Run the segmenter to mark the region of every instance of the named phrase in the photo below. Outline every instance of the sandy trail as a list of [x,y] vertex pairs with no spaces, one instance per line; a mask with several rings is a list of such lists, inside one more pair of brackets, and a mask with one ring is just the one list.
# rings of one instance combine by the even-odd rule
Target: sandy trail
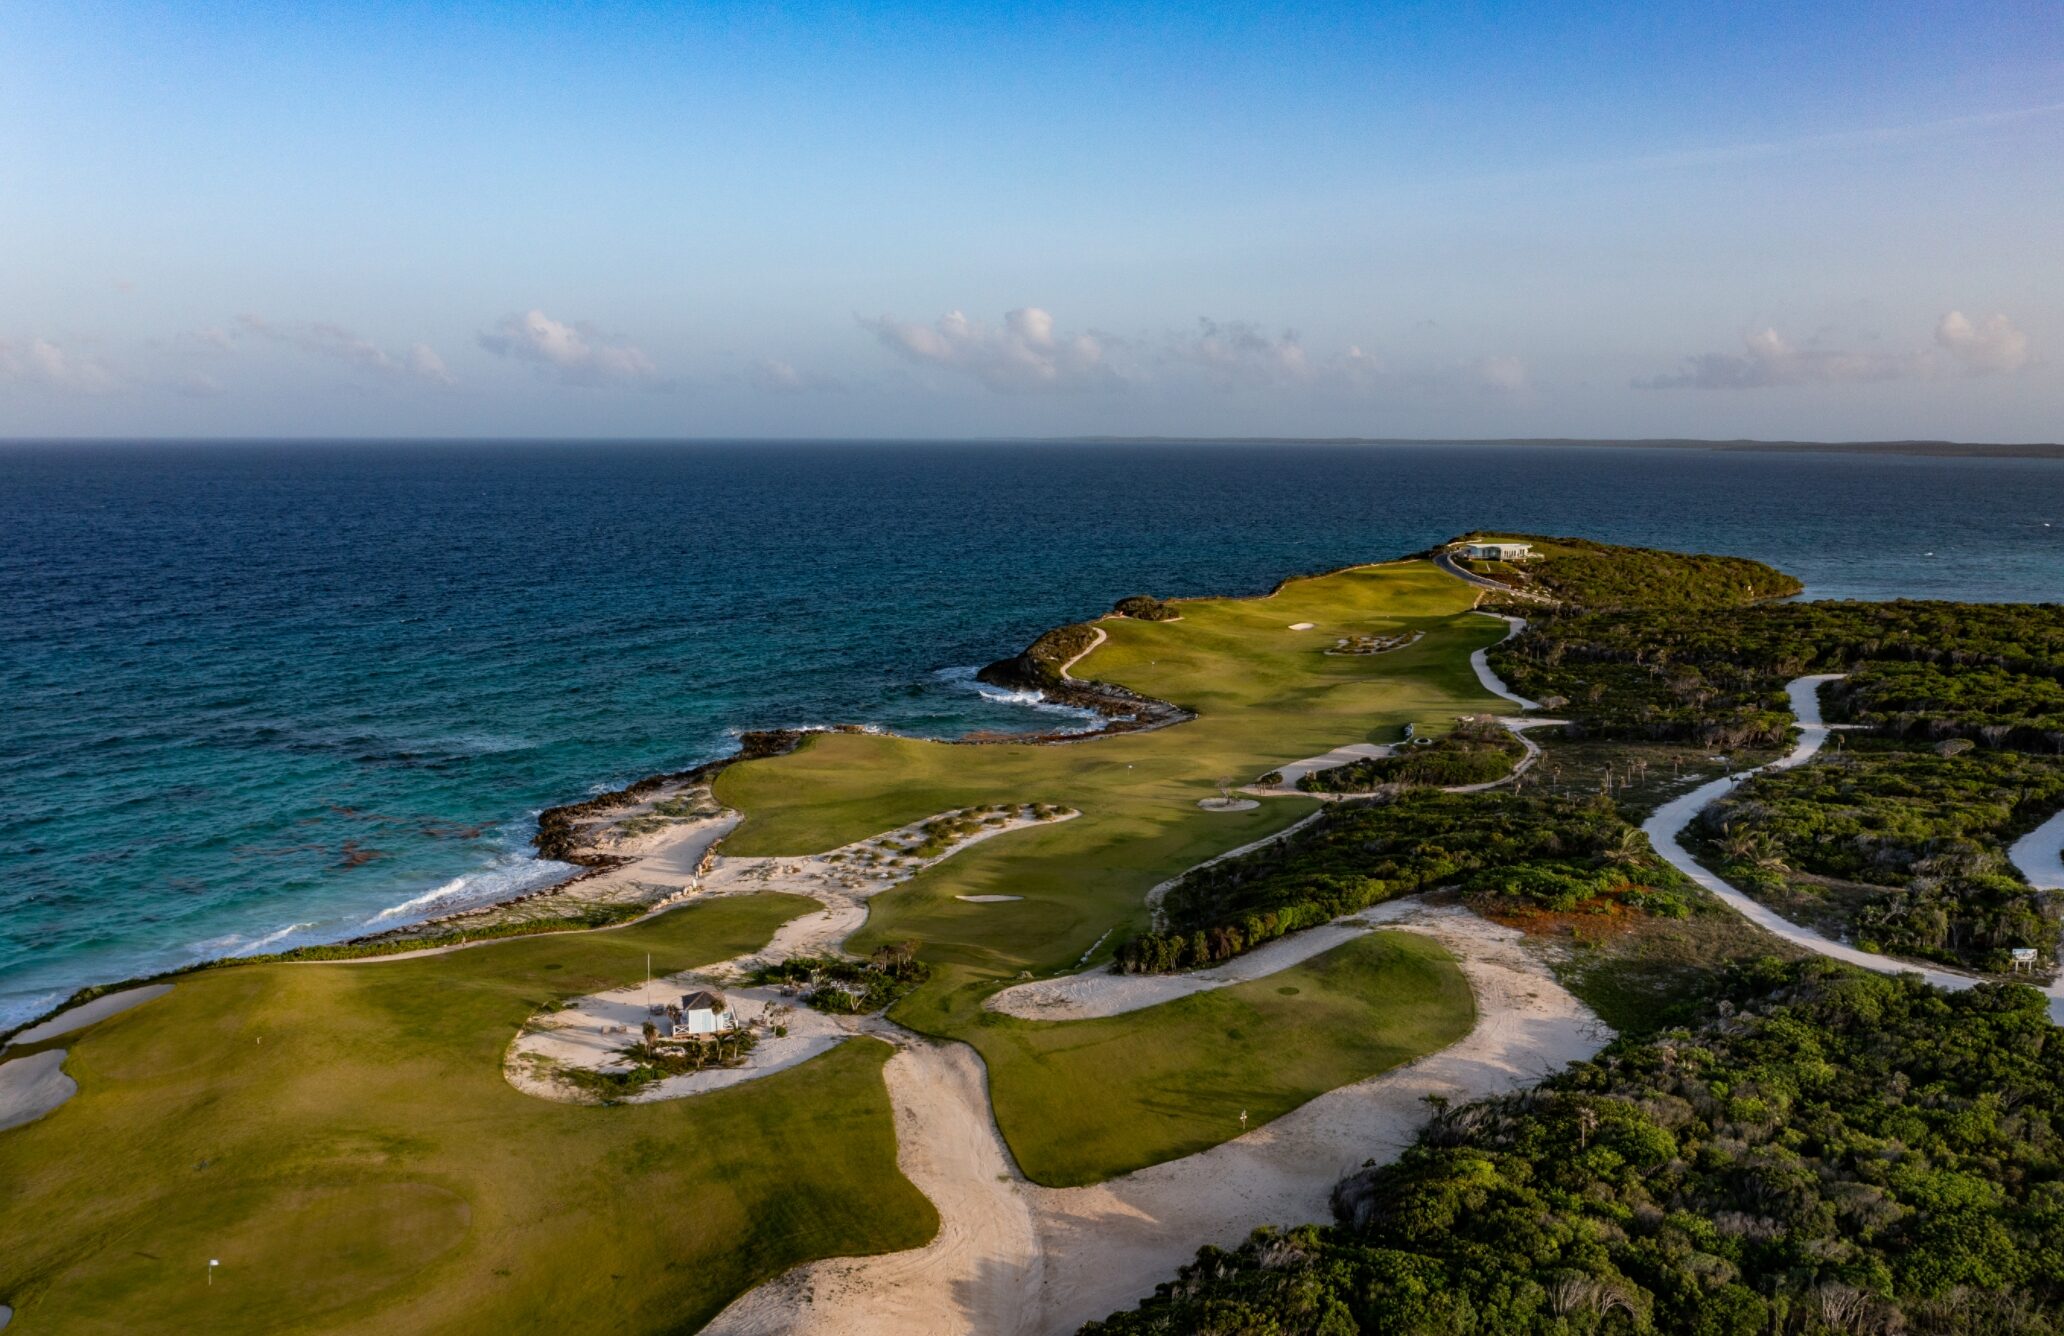
[[1281,778],[1277,784],[1265,788],[1253,787],[1250,791],[1272,793],[1298,793],[1298,782],[1308,775],[1362,760],[1384,759],[1396,751],[1395,744],[1352,743],[1341,746],[1321,755],[1291,762],[1276,769]]
[[1166,893],[1193,871],[1250,853],[1282,840],[1316,822],[1325,812],[1321,807],[1281,830],[1202,861],[1151,888],[1144,897],[1147,905],[1155,910],[1158,928],[1158,908]]
[[[1470,659],[1471,665],[1481,685],[1489,692],[1526,709],[1542,708],[1539,703],[1518,695],[1510,690],[1504,682],[1489,666],[1488,647],[1472,652]],[[1506,623],[1509,630],[1499,643],[1512,639],[1523,631],[1527,624],[1525,619],[1514,615],[1479,612],[1475,615],[1494,617]]]
[[1325,1221],[1334,1184],[1369,1159],[1393,1159],[1426,1120],[1428,1093],[1460,1102],[1517,1089],[1602,1046],[1608,1032],[1520,943],[1520,935],[1458,908],[1416,907],[1409,929],[1428,932],[1456,954],[1477,998],[1478,1024],[1462,1041],[1415,1063],[1320,1096],[1282,1118],[1208,1151],[1090,1187],[1049,1190],[1018,1177],[993,1121],[979,1059],[963,1045],[912,1043],[885,1069],[896,1111],[900,1164],[941,1211],[941,1235],[923,1249],[878,1257],[812,1263],[740,1298],[707,1329],[727,1336],[779,1332],[957,1334],[1067,1332],[1145,1297],[1203,1244],[1234,1245],[1259,1225]]
[[[1659,808],[1642,827],[1657,854],[1750,921],[1774,935],[1823,956],[1882,973],[1915,973],[1934,986],[1962,990],[1984,980],[1962,972],[1918,964],[1865,951],[1793,922],[1741,892],[1697,862],[1678,838],[1704,808],[1731,790],[1742,776],[1724,777],[1701,786]],[[1824,745],[1835,727],[1824,722],[1818,699],[1819,688],[1842,674],[1821,674],[1799,677],[1787,684],[1787,692],[1800,728],[1800,741],[1789,754],[1759,769],[1775,771],[1795,767],[1809,761]],[[2045,987],[2053,1020],[2064,1021],[2064,978]]]
[[1479,1022],[1468,1036],[1448,1048],[1400,1069],[1327,1093],[1263,1127],[1196,1156],[1142,1170],[1104,1184],[1072,1189],[1024,1188],[1035,1208],[1043,1266],[1037,1332],[1065,1332],[1143,1299],[1204,1243],[1232,1246],[1261,1224],[1291,1225],[1329,1220],[1332,1186],[1368,1160],[1391,1161],[1427,1120],[1426,1094],[1440,1094],[1458,1103],[1518,1089],[1602,1047],[1609,1032],[1520,945],[1521,935],[1454,908],[1413,927],[1428,932],[1455,953],[1476,995]]
[[67,1050],[54,1049],[0,1063],[0,1131],[32,1122],[62,1105],[77,1091],[76,1083],[61,1070]]
[[2008,851],[2008,858],[2033,887],[2044,890],[2064,890],[2064,809],[2013,844]]
[[[1277,769],[1282,778],[1272,786],[1249,785],[1239,791],[1265,796],[1298,796],[1330,802],[1375,796],[1385,790],[1328,792],[1308,792],[1297,788],[1298,782],[1308,775],[1366,759],[1383,759],[1400,751],[1399,744],[1360,744],[1348,744],[1322,755],[1289,763]],[[1510,771],[1496,779],[1467,785],[1443,786],[1442,791],[1454,793],[1479,792],[1506,785],[1525,773],[1542,756],[1542,749],[1528,735],[1528,729],[1566,725],[1568,720],[1536,717],[1501,717],[1496,721],[1519,739],[1525,752]]]
[[1100,646],[1109,638],[1101,626],[1093,627],[1094,639],[1083,649],[1060,666],[1058,670],[1059,677],[1064,680],[1072,680],[1071,671],[1074,666]]

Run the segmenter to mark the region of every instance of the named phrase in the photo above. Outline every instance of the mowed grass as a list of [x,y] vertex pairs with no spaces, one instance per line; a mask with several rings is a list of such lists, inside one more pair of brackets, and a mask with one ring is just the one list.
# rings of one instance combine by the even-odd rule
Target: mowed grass
[[[1349,742],[1395,740],[1406,722],[1444,730],[1460,712],[1511,710],[1477,684],[1467,656],[1503,635],[1501,623],[1469,613],[1474,592],[1424,561],[1361,568],[1292,582],[1270,598],[1184,601],[1176,622],[1102,621],[1108,639],[1075,667],[1075,675],[1113,681],[1196,710],[1199,718],[1170,728],[1055,746],[1012,744],[969,746],[866,734],[817,735],[792,754],[733,766],[718,777],[717,796],[746,815],[723,849],[733,855],[800,854],[831,848],[958,806],[998,801],[1046,801],[1080,809],[1077,820],[978,844],[876,900],[861,945],[902,938],[921,939],[931,960],[994,975],[1068,968],[1101,937],[1108,948],[1145,921],[1144,893],[1154,884],[1207,857],[1281,829],[1313,809],[1311,800],[1284,797],[1244,813],[1205,812],[1196,806],[1222,778],[1244,783],[1275,767]],[[1423,631],[1410,647],[1374,656],[1327,655],[1338,635]],[[969,905],[955,896],[999,893],[1025,896],[1017,905]],[[1286,627],[1307,620],[1315,629],[1295,633]]]
[[1037,1022],[990,1014],[981,1032],[999,1122],[1026,1175],[1050,1187],[1086,1184],[1210,1148],[1240,1133],[1239,1112],[1256,1128],[1335,1088],[1381,1073],[1464,1037],[1474,1025],[1475,1006],[1469,985],[1447,952],[1428,937],[1381,931],[1358,938],[1277,974],[1116,1017],[1066,1022]]
[[[1050,974],[1106,962],[1118,944],[1148,923],[1147,890],[1191,865],[1290,825],[1316,806],[1305,798],[1273,799],[1244,814],[1198,809],[1222,778],[1243,784],[1280,765],[1351,742],[1396,740],[1404,724],[1444,731],[1459,713],[1510,711],[1476,682],[1468,655],[1504,635],[1502,623],[1470,613],[1475,592],[1426,562],[1398,562],[1294,581],[1269,598],[1182,601],[1178,622],[1101,621],[1108,639],[1074,667],[1074,675],[1112,681],[1190,708],[1200,717],[1173,727],[1064,745],[958,745],[870,735],[822,734],[790,755],[732,766],[716,781],[719,798],[746,814],[724,851],[736,854],[814,853],[964,804],[1037,800],[1078,808],[1079,818],[977,844],[874,900],[856,949],[900,939],[918,939],[937,974],[892,1012],[906,1026],[973,1043],[989,1065],[1000,1125],[1026,1173],[1045,1181],[1056,1171],[1021,1107],[1048,1081],[1076,1093],[1068,1102],[1041,1104],[1053,1145],[1105,1137],[1113,1147],[1166,1147],[1179,1155],[1237,1135],[1239,1108],[1264,1116],[1230,1087],[1196,1086],[1178,1131],[1164,1102],[1122,1100],[1076,1082],[1041,1047],[1003,1043],[981,1000],[1023,972]],[[1109,1021],[1141,1058],[1185,1043],[1159,1034],[1177,1013],[1158,1008]],[[1326,654],[1341,635],[1402,633],[1422,635],[1402,650],[1367,656]],[[1338,1084],[1371,1074],[1350,1036],[1339,1036]],[[1019,901],[971,905],[959,895],[1019,895]],[[1102,1164],[1142,1164],[1131,1151],[1115,1150]]]
[[516,1092],[501,1076],[502,1053],[541,1004],[640,979],[649,950],[655,972],[681,970],[750,951],[814,901],[767,894],[692,906],[625,929],[510,941],[434,957],[360,964],[238,966],[182,977],[171,993],[60,1041],[80,1093],[44,1120],[0,1134],[0,1301],[16,1307],[13,1332],[691,1331],[744,1289],[807,1259],[918,1247],[937,1229],[936,1212],[897,1170],[891,1112],[879,1072],[891,1049],[863,1038],[774,1077],[687,1100],[612,1108],[555,1104]]

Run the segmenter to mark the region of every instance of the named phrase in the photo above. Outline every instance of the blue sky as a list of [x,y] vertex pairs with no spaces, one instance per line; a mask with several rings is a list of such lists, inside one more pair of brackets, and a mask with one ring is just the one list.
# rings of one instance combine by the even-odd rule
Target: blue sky
[[2058,438],[2064,435],[2064,19],[2054,4],[1047,6],[545,4],[489,6],[16,3],[0,18],[0,435],[975,435],[1120,433]]

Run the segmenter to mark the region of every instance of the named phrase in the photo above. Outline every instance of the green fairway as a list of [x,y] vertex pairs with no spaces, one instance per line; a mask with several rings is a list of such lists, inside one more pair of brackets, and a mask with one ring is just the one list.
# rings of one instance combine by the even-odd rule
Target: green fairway
[[[1146,891],[1193,864],[1289,825],[1316,805],[1303,798],[1277,798],[1241,814],[1197,808],[1222,777],[1244,783],[1277,766],[1351,742],[1396,740],[1405,723],[1440,732],[1464,712],[1507,712],[1513,707],[1481,690],[1468,655],[1504,635],[1502,624],[1470,613],[1475,592],[1423,560],[1359,568],[1291,582],[1269,598],[1183,601],[1177,621],[1103,620],[1108,639],[1074,667],[1075,676],[1112,681],[1197,711],[1198,718],[1172,727],[1066,745],[957,745],[864,734],[819,734],[793,754],[733,766],[718,777],[717,794],[746,817],[724,850],[733,854],[802,853],[825,849],[957,806],[996,801],[1044,801],[1078,808],[1080,818],[976,845],[877,898],[855,947],[916,938],[938,973],[892,1012],[904,1025],[973,1043],[989,1065],[1000,1124],[1022,1164],[1044,1163],[1019,1102],[1038,1088],[1052,1064],[1040,1047],[1003,1044],[980,1001],[1023,971],[1048,974],[1106,961],[1118,943],[1147,924]],[[1201,1085],[1192,1092],[1195,1113],[1161,1139],[1129,1133],[1129,1144],[1198,1149],[1236,1134],[1241,1095]],[[1054,1141],[1094,1137],[1107,1108],[1093,1090],[1048,1111]],[[1376,656],[1326,654],[1341,635],[1416,633],[1420,640]],[[1166,1008],[1109,1021],[1129,1033],[1139,1055],[1159,1050]],[[1014,894],[1018,901],[975,905],[956,896]],[[1116,1153],[1097,1163],[1144,1163]]]
[[1240,1133],[1240,1111],[1257,1127],[1331,1090],[1382,1072],[1462,1038],[1474,1026],[1475,1004],[1467,981],[1440,945],[1417,934],[1378,932],[1349,942],[1278,974],[1107,1019],[1044,1023],[986,1013],[980,1031],[999,1122],[1026,1176],[1049,1186],[1083,1185],[1209,1148]]
[[[646,962],[667,973],[749,952],[813,901],[763,894],[703,903],[620,929],[510,940],[442,955],[367,963],[238,965],[183,976],[171,993],[65,1039],[79,1095],[42,1121],[0,1134],[0,1301],[18,1309],[13,1331],[652,1331],[692,1329],[741,1291],[804,1260],[916,1247],[937,1230],[937,1214],[899,1173],[880,1043],[858,1038],[788,1071],[691,1099],[617,1108],[554,1104],[517,1093],[501,1077],[502,1056],[524,1022],[546,1003],[634,981]],[[1472,591],[1416,561],[1297,580],[1269,599],[1184,601],[1179,622],[1103,621],[1108,638],[1075,669],[1189,707],[1193,722],[1073,744],[959,746],[864,734],[819,734],[793,754],[730,767],[715,788],[746,816],[725,854],[816,853],[957,807],[991,802],[1067,804],[1082,815],[975,844],[876,898],[854,949],[915,937],[936,972],[893,1010],[909,1026],[970,1042],[987,1061],[999,1124],[1026,1173],[1049,1184],[1085,1182],[1207,1148],[1323,1093],[1445,1045],[1467,1031],[1473,1011],[1465,981],[1437,946],[1408,936],[1374,936],[1264,980],[1101,1021],[1035,1024],[986,1013],[981,1000],[1024,972],[1054,973],[1101,961],[1147,919],[1146,890],[1203,859],[1284,828],[1315,805],[1286,797],[1237,814],[1200,811],[1197,800],[1343,742],[1395,739],[1406,722],[1439,731],[1459,713],[1509,708],[1480,691],[1467,657],[1504,628],[1468,613]],[[1327,655],[1339,636],[1405,632],[1421,639],[1380,656]],[[980,905],[955,898],[976,893],[1024,897]]]
[[557,1105],[518,1093],[501,1076],[501,1055],[525,1019],[545,1002],[639,979],[649,950],[655,972],[679,970],[748,952],[813,901],[767,894],[695,905],[621,930],[518,940],[432,957],[375,963],[237,966],[183,977],[170,994],[61,1040],[80,1093],[46,1119],[0,1135],[0,1299],[17,1308],[13,1332],[650,1331],[692,1329],[742,1290],[807,1259],[917,1247],[937,1228],[933,1208],[897,1171],[890,1108],[879,1074],[890,1048],[862,1038],[800,1067],[726,1091],[644,1106]]
[[[1067,745],[959,745],[868,734],[818,734],[793,754],[731,766],[716,781],[717,795],[746,816],[723,850],[732,855],[807,853],[830,848],[958,806],[997,801],[1046,801],[1078,808],[1083,816],[1058,826],[987,842],[928,871],[873,903],[866,941],[918,938],[936,963],[961,964],[991,975],[1067,968],[1107,932],[1114,938],[1145,922],[1144,892],[1199,860],[1280,829],[1313,809],[1310,801],[1284,797],[1245,813],[1206,812],[1196,806],[1222,777],[1246,782],[1279,765],[1351,742],[1395,740],[1406,722],[1439,732],[1459,713],[1513,708],[1482,691],[1468,663],[1469,653],[1504,634],[1498,622],[1469,614],[1474,592],[1424,561],[1361,568],[1292,582],[1270,598],[1184,601],[1179,622],[1102,621],[1108,639],[1075,667],[1075,675],[1112,681],[1195,710],[1200,717],[1173,727]],[[1415,645],[1376,656],[1328,655],[1335,638],[1350,633],[1424,632]],[[1010,905],[970,905],[953,897],[987,892],[1025,896]]]

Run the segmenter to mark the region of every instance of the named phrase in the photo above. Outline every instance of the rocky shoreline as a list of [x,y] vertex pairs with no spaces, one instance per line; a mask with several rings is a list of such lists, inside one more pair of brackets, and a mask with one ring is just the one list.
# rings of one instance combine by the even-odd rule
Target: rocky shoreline
[[[684,770],[651,774],[619,789],[540,811],[532,844],[540,858],[568,863],[582,870],[564,880],[510,898],[343,940],[326,949],[381,954],[381,948],[432,947],[509,916],[510,910],[568,896],[571,889],[637,862],[635,858],[600,849],[592,836],[639,807],[709,782],[733,763],[787,754],[815,732],[870,732],[864,725],[842,724],[818,728],[751,730],[741,733],[738,751]],[[1036,690],[1052,703],[1093,712],[1103,721],[1097,728],[1029,734],[976,734],[940,740],[950,745],[1061,745],[1165,727],[1195,718],[1194,711],[1114,684],[1068,677],[1064,669],[1101,638],[1093,623],[1074,623],[1045,632],[1018,654],[979,669],[976,680],[1013,690]],[[82,1002],[114,990],[227,964],[297,957],[292,951],[205,961],[149,976],[83,987],[45,1014],[0,1035],[1,1040]],[[1181,600],[1138,595],[1119,600],[1107,617],[1157,621],[1179,620]],[[608,926],[593,917],[614,912],[618,922],[659,907],[658,903],[618,908],[570,902],[565,919],[569,927]],[[1260,597],[1270,597],[1291,583],[1333,571],[1286,575]]]

